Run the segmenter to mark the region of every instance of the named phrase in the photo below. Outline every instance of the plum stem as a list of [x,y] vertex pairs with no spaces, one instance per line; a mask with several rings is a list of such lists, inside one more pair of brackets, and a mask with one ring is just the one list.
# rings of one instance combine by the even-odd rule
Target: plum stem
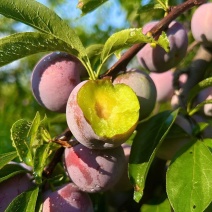
[[[180,15],[186,11],[190,9],[195,6],[198,6],[206,2],[206,0],[188,0],[176,6],[170,8],[170,12],[162,19],[149,31],[155,39],[157,39],[163,30],[164,31],[168,26],[168,25]],[[140,44],[135,44],[127,50],[115,64],[108,70],[103,74],[99,77],[102,78],[106,76],[112,76],[113,78],[121,71],[127,70],[126,69],[127,65],[138,52],[141,49],[147,44],[145,43],[138,43]]]

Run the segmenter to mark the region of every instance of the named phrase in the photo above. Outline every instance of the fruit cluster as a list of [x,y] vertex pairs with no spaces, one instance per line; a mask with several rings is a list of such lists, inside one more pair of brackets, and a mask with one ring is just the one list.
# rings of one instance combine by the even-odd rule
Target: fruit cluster
[[[44,211],[50,211],[50,209],[58,209],[56,198],[70,198],[72,191],[77,192],[80,197],[78,201],[86,201],[87,211],[91,210],[89,197],[84,193],[90,193],[106,191],[110,189],[120,188],[121,182],[121,178],[125,179],[126,184],[131,188],[127,174],[127,160],[123,150],[123,146],[136,129],[138,122],[149,117],[155,106],[156,102],[160,102],[168,100],[173,95],[172,76],[170,69],[176,65],[184,56],[186,52],[188,41],[186,32],[182,25],[177,22],[173,22],[169,26],[167,33],[170,43],[170,52],[166,54],[162,47],[153,48],[147,44],[137,55],[142,67],[147,68],[150,74],[146,71],[142,70],[132,69],[118,75],[113,80],[108,77],[101,79],[90,80],[92,79],[81,80],[84,68],[80,61],[75,57],[64,52],[54,52],[42,58],[34,68],[31,79],[32,89],[34,95],[39,104],[52,111],[66,113],[67,124],[73,136],[79,143],[73,147],[65,149],[64,158],[64,166],[71,183],[61,188],[54,192],[47,192],[45,196],[44,207]],[[73,201],[64,202],[64,208],[73,207]],[[148,31],[156,22],[154,22],[144,27],[144,33]],[[70,195],[67,187],[70,187]],[[167,81],[161,84],[163,80]],[[167,87],[167,83],[171,84]],[[63,205],[62,199],[60,202]]]
[[[88,78],[84,79],[85,68],[79,59],[65,52],[54,52],[47,55],[40,60],[34,68],[31,78],[31,86],[34,97],[40,105],[51,111],[61,113],[65,113],[68,128],[77,142],[77,144],[65,149],[63,156],[63,165],[69,179],[68,183],[57,188],[56,191],[48,190],[43,195],[43,212],[54,211],[93,211],[93,206],[89,193],[102,192],[112,190],[133,189],[128,177],[128,160],[131,146],[127,144],[130,138],[136,130],[139,122],[150,117],[157,103],[170,102],[173,108],[179,106],[173,85],[174,73],[172,69],[180,63],[186,54],[188,43],[187,32],[180,22],[174,21],[169,24],[166,31],[170,45],[170,50],[168,53],[160,46],[152,47],[149,43],[137,53],[137,58],[142,70],[132,69],[120,73],[113,79],[109,77],[93,79]],[[192,133],[191,127],[187,120],[180,116],[178,116],[175,122],[175,126],[182,128],[185,133],[180,137],[167,137],[156,153],[157,157],[166,160],[171,160],[176,152],[189,140]],[[205,46],[212,46],[211,28],[209,29],[204,22],[203,17],[199,18],[204,12],[205,18],[211,18],[212,3],[201,5],[192,16],[191,27],[194,38]],[[0,200],[4,198],[10,201],[0,205],[0,211],[4,210],[14,197],[33,186],[28,175],[22,174],[16,178],[12,178],[10,183],[13,188],[13,192],[9,198],[8,193],[8,189],[1,185]],[[209,88],[198,95],[197,104],[203,101],[211,98],[211,88]],[[146,33],[159,22],[155,21],[147,24],[143,27],[143,33]],[[182,75],[179,79],[180,88],[186,83],[187,75]],[[204,108],[205,115],[211,116],[211,105],[207,104]],[[23,177],[25,185],[20,184]],[[201,118],[193,117],[199,122]]]

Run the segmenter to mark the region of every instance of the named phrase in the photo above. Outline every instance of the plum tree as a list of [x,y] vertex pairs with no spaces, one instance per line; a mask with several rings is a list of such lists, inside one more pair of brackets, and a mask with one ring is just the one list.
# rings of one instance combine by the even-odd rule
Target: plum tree
[[0,183],[0,212],[4,212],[5,210],[15,197],[16,197],[23,192],[28,190],[29,189],[34,185],[30,178],[27,174],[17,174],[19,175],[15,175],[15,176],[8,179],[7,180]]
[[212,30],[210,22],[212,18],[212,12],[211,14],[212,8],[212,3],[210,2],[208,3],[202,4],[201,6],[196,9],[192,16],[191,21],[191,31],[194,38],[196,40],[203,43],[203,45],[208,46],[212,46]]
[[173,72],[170,70],[163,73],[150,73],[150,76],[154,83],[156,87],[157,92],[157,96],[156,101],[159,102],[164,102],[170,100],[174,93],[173,82]]
[[133,89],[137,96],[140,104],[140,110],[139,119],[143,119],[149,116],[153,110],[156,102],[156,89],[155,85],[153,81],[149,75],[143,71],[137,70],[130,70],[125,73],[119,75],[114,79],[113,84],[123,83],[129,86]]
[[31,85],[34,96],[39,104],[52,111],[59,112],[65,112],[66,106],[67,101],[70,94],[73,89],[80,81],[80,72],[83,68],[82,64],[81,64],[77,58],[69,54],[62,52],[54,52],[47,55],[42,58],[37,64],[34,68],[31,78]]
[[130,137],[137,125],[139,117],[139,104],[138,99],[134,91],[128,86],[124,84],[119,84],[113,85],[109,79],[104,79],[100,80],[95,80],[83,81],[74,88],[69,97],[67,105],[66,118],[69,128],[77,140],[84,145],[90,148],[97,149],[112,148],[120,145],[126,141]]
[[44,212],[66,212],[70,211],[75,212],[94,212],[92,202],[88,194],[80,190],[79,189],[74,183],[68,183],[58,188],[54,191],[49,190],[44,193],[43,209],[41,210]]
[[[185,57],[187,49],[188,44],[188,40],[187,33],[185,29],[181,23],[174,21],[170,23],[166,32],[170,43],[170,50],[167,54],[164,49],[157,45],[154,49],[150,44],[146,44],[145,47],[140,50],[137,55],[137,58],[141,66],[146,69],[152,72],[155,72],[160,73],[168,70],[174,67],[181,62],[181,60]],[[154,21],[144,25],[142,30],[145,35],[158,21]]]
[[100,150],[90,149],[86,147],[81,144],[79,144],[71,148],[66,148],[65,150],[64,163],[69,176],[72,181],[83,191],[91,193],[103,191],[107,190],[114,186],[120,178],[123,173],[125,166],[125,157],[123,149],[121,146],[114,148],[110,149],[106,149]]

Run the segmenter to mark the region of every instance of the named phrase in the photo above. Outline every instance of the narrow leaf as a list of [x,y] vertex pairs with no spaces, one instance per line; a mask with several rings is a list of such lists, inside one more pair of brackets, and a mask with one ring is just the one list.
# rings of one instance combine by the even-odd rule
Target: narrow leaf
[[208,87],[212,86],[212,77],[208,78],[207,78],[197,84],[190,90],[187,102],[187,111],[190,113],[192,105],[194,99],[200,91]]
[[35,179],[37,184],[41,184],[42,182],[42,175],[44,168],[47,164],[49,161],[49,159],[53,149],[54,149],[55,145],[53,142],[50,142],[48,143],[38,147],[36,150],[34,158],[34,173]]
[[32,157],[31,152],[29,148],[29,143],[27,135],[31,125],[31,123],[25,120],[22,119],[17,121],[12,125],[11,132],[11,137],[13,146],[15,147],[20,160],[25,162],[27,165],[32,166]]
[[194,143],[193,141],[189,143],[186,147],[182,149],[170,165],[167,172],[167,194],[174,211],[180,211],[193,212],[201,212],[205,210],[211,202],[212,192],[212,155],[208,148],[204,144],[203,142],[198,140]]
[[50,35],[44,33],[34,32],[27,32],[23,33],[18,33],[10,35],[0,39],[0,66],[6,65],[7,64],[15,60],[34,54],[42,52],[51,51],[59,51],[72,52],[70,53],[75,54],[75,50],[70,49],[70,46],[66,43]]
[[21,166],[17,164],[8,164],[6,165],[1,169],[0,174],[0,183],[18,174],[25,173],[29,172],[24,168]]
[[38,196],[39,189],[38,187],[32,188],[34,189],[22,193],[13,200],[10,204],[5,211],[6,212],[14,212],[12,211],[19,212],[34,212],[36,207],[36,204]]
[[201,110],[204,105],[207,104],[212,103],[212,102],[211,98],[210,100],[206,100],[200,103],[190,110],[189,115],[191,116]]
[[83,15],[87,14],[87,13],[91,12],[109,0],[79,0],[77,7],[82,10]]
[[11,152],[0,154],[0,169],[1,169],[9,162],[14,159],[18,156],[16,151],[12,151],[14,152]]
[[158,147],[166,136],[175,120],[179,111],[177,110],[171,113],[170,111],[165,111],[154,116],[147,121],[139,125],[137,129],[137,133],[135,137],[132,145],[131,152],[129,160],[129,173],[130,179],[133,184],[135,189],[134,194],[134,198],[137,203],[142,197],[148,171],[153,160]]

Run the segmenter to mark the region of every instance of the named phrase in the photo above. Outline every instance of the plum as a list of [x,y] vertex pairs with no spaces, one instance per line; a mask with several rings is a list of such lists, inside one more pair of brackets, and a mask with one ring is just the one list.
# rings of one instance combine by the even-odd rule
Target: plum
[[77,85],[71,93],[68,100],[66,112],[66,118],[68,126],[74,136],[79,142],[88,147],[94,149],[100,149],[111,148],[119,146],[127,140],[133,133],[137,125],[139,118],[139,110],[140,108],[138,99],[134,91],[128,86],[124,84],[119,84],[113,85],[110,79],[103,79],[101,80],[92,80],[84,81]]
[[44,194],[44,199],[42,212],[68,212],[70,211],[73,212],[94,212],[92,202],[88,194],[80,190],[79,189],[74,183],[68,183],[58,188],[54,191],[46,191]]
[[38,103],[44,107],[51,111],[64,113],[66,110],[66,104],[69,96],[74,87],[80,82],[80,72],[83,68],[81,62],[75,57],[71,55],[64,52],[53,52],[43,57],[37,64],[34,68],[31,78],[31,86],[33,94]]
[[122,162],[125,164],[124,172],[121,177],[115,185],[113,186],[112,191],[114,192],[118,192],[127,191],[134,188],[133,187],[133,186],[131,182],[130,181],[128,174],[128,166],[129,158],[131,150],[131,145],[130,145],[126,143],[122,144],[122,147],[124,151],[125,157],[125,161]]
[[155,84],[149,75],[143,71],[137,70],[131,70],[119,75],[114,79],[113,84],[123,83],[129,86],[133,89],[137,96],[140,104],[140,111],[139,118],[140,120],[145,118],[149,116],[153,110],[156,102],[156,94],[157,96]]
[[[155,72],[160,73],[168,70],[174,67],[185,57],[187,50],[188,42],[188,38],[187,33],[185,29],[181,23],[174,21],[170,23],[166,32],[170,43],[170,51],[167,53],[162,47],[158,46],[154,48],[151,47],[150,44],[146,44],[137,54],[137,58],[141,66],[151,72]],[[148,23],[144,26],[142,30],[145,35],[154,25],[158,23],[158,21],[154,21],[149,23]]]
[[196,9],[192,16],[191,21],[191,31],[194,38],[194,39],[203,43],[203,45],[212,47],[212,29],[211,25],[212,13],[212,4],[211,2],[200,5],[197,9]]
[[90,149],[81,144],[79,144],[74,147],[65,149],[64,158],[65,169],[66,169],[70,178],[81,190],[86,192],[93,193],[107,190],[111,188],[115,185],[122,175],[125,167],[125,157],[123,149],[121,146],[115,148],[98,150],[94,149]]
[[16,197],[23,192],[27,191],[29,189],[34,185],[31,181],[30,177],[27,174],[23,173],[14,176],[0,183],[0,212],[4,212],[5,210],[15,197]]
[[159,102],[165,102],[169,100],[170,100],[174,93],[173,80],[173,72],[170,70],[163,73],[150,73],[150,76],[154,83],[156,87],[157,92],[157,96],[156,101]]

